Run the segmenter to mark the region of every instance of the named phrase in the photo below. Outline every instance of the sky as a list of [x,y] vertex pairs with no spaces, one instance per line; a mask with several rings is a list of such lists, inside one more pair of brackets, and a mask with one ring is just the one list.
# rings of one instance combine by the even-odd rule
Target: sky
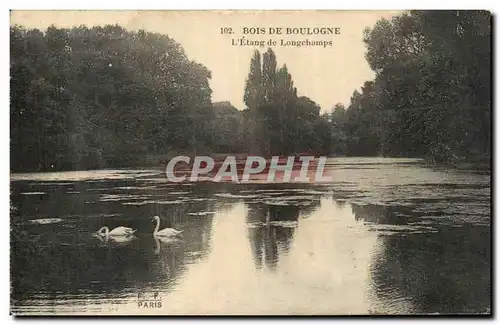
[[[278,46],[272,46],[277,58],[278,66],[286,64],[300,96],[307,96],[320,105],[323,112],[327,112],[338,102],[348,106],[353,91],[360,88],[366,80],[372,80],[374,75],[364,57],[363,29],[371,27],[381,18],[388,18],[399,13],[394,11],[210,11],[84,11],[11,11],[11,25],[16,24],[31,28],[45,29],[52,24],[58,27],[69,27],[83,25],[90,27],[97,25],[118,24],[129,30],[143,29],[147,31],[167,34],[182,45],[189,59],[204,64],[212,73],[211,87],[213,91],[212,101],[229,101],[240,110],[246,108],[243,99],[245,80],[249,72],[250,60],[255,49],[265,52],[269,46],[233,46],[232,41],[236,42],[243,37],[248,40],[267,42],[270,38],[278,42]],[[286,28],[338,28],[339,34],[327,35],[286,35]],[[333,41],[331,46],[286,47],[279,45],[282,39],[286,42],[302,40],[317,41]],[[265,29],[265,34],[244,34],[244,28]],[[282,28],[283,34],[279,35],[269,33],[270,28]],[[232,35],[221,33],[221,28],[231,29]]]

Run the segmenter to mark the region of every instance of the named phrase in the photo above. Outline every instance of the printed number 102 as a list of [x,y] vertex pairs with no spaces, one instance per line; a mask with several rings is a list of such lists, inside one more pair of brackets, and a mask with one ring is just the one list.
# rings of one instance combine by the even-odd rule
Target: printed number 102
[[232,34],[233,32],[232,33],[232,28],[230,27],[221,27],[221,34]]

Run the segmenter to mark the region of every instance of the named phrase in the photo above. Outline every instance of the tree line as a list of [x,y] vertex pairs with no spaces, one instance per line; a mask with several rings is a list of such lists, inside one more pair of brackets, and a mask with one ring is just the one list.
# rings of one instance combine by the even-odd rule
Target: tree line
[[11,116],[11,169],[37,171],[50,170],[115,167],[148,163],[148,157],[172,151],[195,150],[210,145],[211,137],[206,136],[213,127],[210,123],[213,117],[209,80],[211,73],[206,67],[187,58],[180,44],[167,36],[143,31],[132,32],[116,25],[88,28],[84,26],[62,29],[52,26],[43,32],[37,29],[26,29],[20,26],[10,26]]
[[[165,35],[143,31],[129,31],[117,25],[91,27],[81,26],[68,29],[51,26],[44,31],[11,25],[10,69],[11,171],[42,171],[102,168],[159,164],[176,154],[241,153],[267,154],[288,152],[306,147],[321,148],[316,136],[320,108],[310,99],[296,96],[296,91],[291,88],[291,78],[286,68],[276,69],[276,59],[271,49],[265,56],[265,85],[258,86],[265,92],[265,100],[242,112],[228,102],[211,103],[210,72],[205,66],[188,59],[181,45]],[[292,145],[289,137],[297,137],[300,141]],[[281,127],[281,133],[274,132],[278,122]],[[291,118],[302,119],[292,125]]]
[[253,55],[244,88],[245,109],[239,110],[228,102],[212,102],[210,84],[211,72],[203,65],[188,59],[181,45],[166,35],[142,31],[128,31],[117,25],[90,28],[83,26],[66,29],[52,26],[43,31],[15,26],[10,27],[11,171],[37,171],[156,165],[177,154],[242,153],[270,155],[304,152],[326,155],[424,157],[436,162],[448,162],[458,160],[490,159],[491,82],[490,63],[491,14],[483,11],[412,11],[394,17],[390,20],[381,19],[371,28],[365,30],[366,59],[376,76],[352,94],[348,107],[337,103],[330,112],[321,114],[321,108],[310,98],[299,95],[286,64],[279,66],[272,48],[261,54],[257,49]]
[[259,153],[265,155],[281,155],[304,152],[319,154],[330,154],[329,122],[325,115],[320,115],[321,108],[314,101],[307,97],[297,95],[297,89],[294,85],[292,77],[285,63],[278,69],[276,55],[270,47],[262,56],[259,51],[255,51],[250,63],[250,71],[245,83],[244,100],[247,108],[243,111],[244,121],[244,128],[246,151]]
[[349,155],[371,155],[413,157],[425,157],[434,162],[477,161],[489,161],[491,144],[491,13],[484,11],[413,11],[396,16],[390,20],[380,19],[374,27],[364,30],[364,40],[366,47],[366,58],[375,75],[374,80],[366,81],[360,91],[354,90],[347,110],[342,104],[337,104],[332,111],[333,139],[337,151]]

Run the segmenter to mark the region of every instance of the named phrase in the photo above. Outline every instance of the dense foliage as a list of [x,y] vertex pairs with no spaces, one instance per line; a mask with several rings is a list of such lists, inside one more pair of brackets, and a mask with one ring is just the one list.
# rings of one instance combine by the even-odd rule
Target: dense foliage
[[244,98],[247,109],[244,113],[247,126],[247,132],[250,138],[248,151],[255,152],[266,155],[273,154],[289,154],[307,151],[318,154],[329,154],[330,138],[328,121],[326,116],[320,116],[320,107],[312,100],[304,96],[298,97],[296,88],[285,63],[281,68],[277,68],[276,57],[272,49],[268,49],[262,56],[262,66],[260,52],[256,50],[251,60],[249,76],[246,81]]
[[203,148],[213,115],[209,82],[210,72],[207,68],[188,59],[180,45],[167,36],[144,32],[129,32],[118,26],[95,27],[91,29],[82,26],[69,29],[48,28],[45,32],[13,26],[11,30],[11,164],[13,170],[39,170],[113,167],[130,164],[141,164],[149,154],[165,153],[170,151]]
[[491,142],[490,122],[491,118],[491,14],[483,11],[412,11],[387,20],[382,19],[364,33],[367,61],[376,75],[374,80],[366,81],[359,91],[355,89],[348,107],[338,104],[327,114],[320,114],[321,109],[312,99],[298,95],[287,66],[278,67],[276,55],[270,48],[263,54],[256,50],[251,60],[244,93],[245,110],[239,110],[227,102],[212,103],[209,82],[212,73],[204,66],[188,59],[179,43],[164,35],[142,31],[128,31],[119,26],[59,28],[51,27],[44,31],[11,25],[11,111],[11,170],[16,171],[38,171],[148,165],[157,164],[174,154],[218,153],[287,154],[307,151],[318,154],[426,157],[433,161],[489,159]]
[[366,57],[371,68],[376,74],[375,80],[365,82],[360,92],[354,91],[348,109],[335,108],[332,121],[335,126],[334,137],[342,143],[343,153],[351,155],[377,155],[427,157],[434,161],[452,162],[459,160],[489,159],[491,142],[491,14],[485,11],[413,11],[395,17],[390,20],[381,19],[373,28],[365,30],[364,39],[367,48]]

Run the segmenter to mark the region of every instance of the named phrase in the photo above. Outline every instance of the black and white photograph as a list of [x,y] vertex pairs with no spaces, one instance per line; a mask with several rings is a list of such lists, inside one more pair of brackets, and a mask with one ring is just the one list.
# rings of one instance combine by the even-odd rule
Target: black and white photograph
[[10,314],[16,316],[296,316],[492,315],[492,64],[492,13],[487,10],[245,10],[11,10],[9,47],[10,145]]

